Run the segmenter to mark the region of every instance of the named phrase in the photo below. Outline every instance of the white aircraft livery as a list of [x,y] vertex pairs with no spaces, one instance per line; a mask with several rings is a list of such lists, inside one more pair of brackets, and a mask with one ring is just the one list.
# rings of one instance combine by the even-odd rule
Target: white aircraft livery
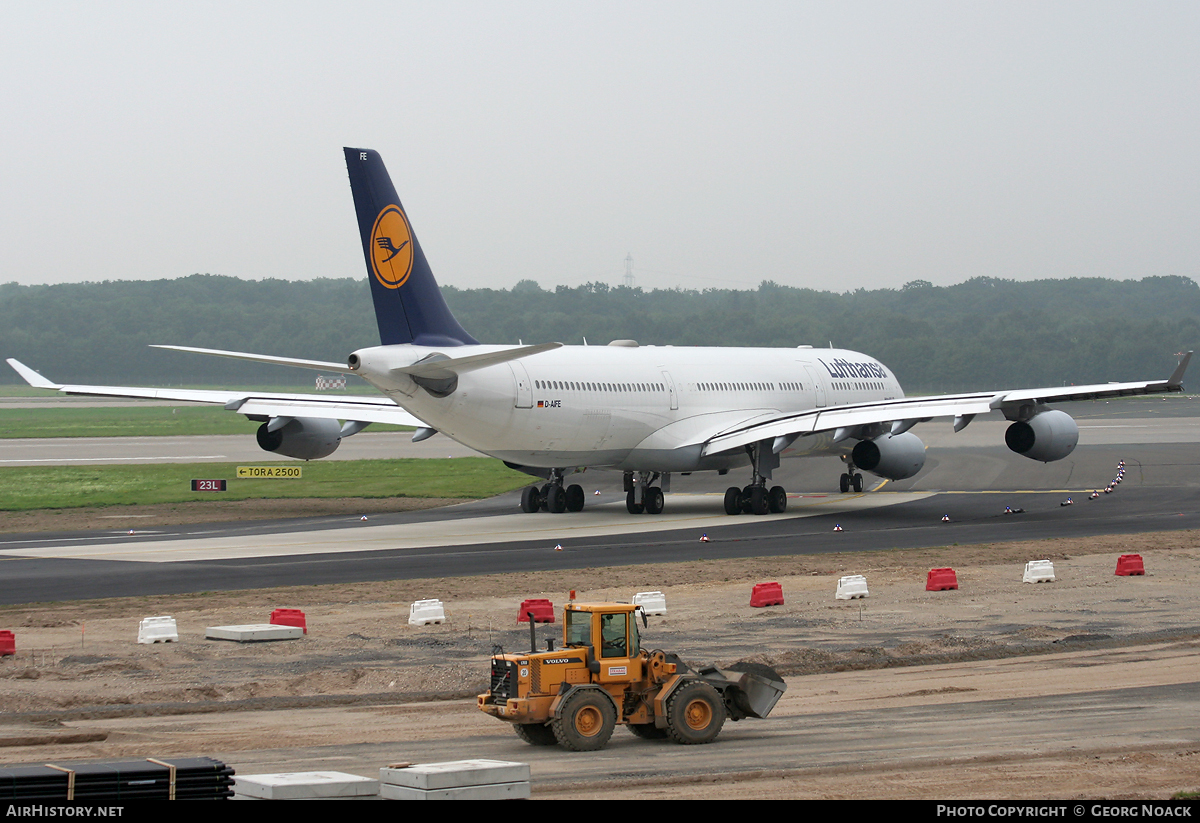
[[1004,438],[1010,450],[1045,463],[1067,457],[1079,441],[1075,420],[1047,403],[1180,391],[1190,351],[1167,380],[906,397],[891,370],[871,356],[847,350],[642,346],[631,340],[615,340],[606,346],[482,345],[461,327],[447,306],[380,156],[370,149],[344,149],[382,345],[354,351],[344,364],[175,346],[165,348],[358,375],[383,393],[373,398],[55,384],[16,360],[7,360],[32,386],[73,394],[152,398],[217,403],[260,423],[257,441],[268,452],[306,460],[329,456],[345,438],[376,422],[416,426],[415,442],[439,432],[544,481],[522,491],[523,511],[578,512],[586,501],[581,485],[567,483],[572,473],[587,468],[623,471],[629,513],[660,514],[672,473],[750,469],[749,484],[728,489],[723,503],[728,514],[782,512],[788,503],[785,490],[769,481],[782,455],[841,454],[847,463],[839,491],[863,491],[862,470],[891,480],[915,476],[925,464],[925,445],[909,429],[934,418],[951,418],[958,432],[977,415],[999,410],[1010,423]]

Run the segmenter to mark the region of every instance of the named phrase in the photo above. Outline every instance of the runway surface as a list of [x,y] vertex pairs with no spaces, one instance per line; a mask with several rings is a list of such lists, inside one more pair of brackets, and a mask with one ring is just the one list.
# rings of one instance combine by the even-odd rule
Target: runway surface
[[[1138,400],[1110,409],[1107,404],[1076,405],[1082,444],[1068,459],[1047,465],[1029,461],[1003,448],[1003,421],[979,420],[957,435],[946,425],[924,425],[918,433],[929,445],[927,467],[914,479],[893,483],[875,480],[872,492],[842,495],[821,490],[834,486],[842,465],[835,458],[786,459],[774,479],[790,490],[788,511],[782,515],[728,517],[722,509],[724,485],[745,483],[745,476],[676,476],[663,516],[632,516],[625,512],[618,473],[590,472],[574,477],[586,487],[588,507],[580,514],[522,514],[515,494],[441,509],[369,517],[331,517],[139,530],[136,521],[115,521],[113,530],[60,534],[6,535],[0,538],[0,603],[11,603],[519,571],[837,551],[899,548],[1193,528],[1200,528],[1200,420],[1190,402]],[[1114,493],[1089,501],[1087,493],[1110,482],[1119,459],[1126,462],[1125,480]],[[173,452],[176,438],[140,438],[150,451]],[[76,442],[75,456],[87,457],[84,442]],[[1005,515],[1005,506],[1025,509],[1023,514]],[[404,435],[376,435],[403,444]],[[451,441],[434,438],[442,452]]]

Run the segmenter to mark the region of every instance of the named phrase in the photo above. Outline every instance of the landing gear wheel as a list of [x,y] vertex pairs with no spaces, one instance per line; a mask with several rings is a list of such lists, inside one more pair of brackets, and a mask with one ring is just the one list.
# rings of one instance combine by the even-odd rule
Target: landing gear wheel
[[607,696],[592,689],[577,692],[564,702],[558,714],[550,723],[559,746],[571,751],[592,751],[601,749],[606,745],[615,727],[616,713],[612,702]]
[[570,486],[566,490],[566,509],[570,512],[578,512],[583,510],[585,501],[584,491],[580,485],[575,484]]
[[665,503],[663,493],[660,487],[651,487],[645,490],[644,497],[644,508],[646,514],[657,515],[662,513]]
[[742,489],[741,496],[741,509],[744,514],[753,514],[752,499],[753,486],[747,486]]
[[514,731],[519,738],[530,745],[541,746],[554,745],[558,742],[554,732],[548,725],[536,724],[514,724]]
[[718,692],[707,683],[693,681],[683,685],[669,697],[666,705],[667,731],[672,740],[685,745],[710,743],[718,735],[726,718],[725,706]]
[[758,515],[762,515],[767,513],[769,508],[766,490],[761,486],[754,486],[751,491],[750,500],[750,507],[753,514]]
[[648,740],[659,740],[666,739],[668,735],[667,730],[656,727],[653,722],[644,724],[627,724],[628,730],[637,737]]
[[550,486],[548,505],[548,510],[553,513],[562,513],[566,511],[567,507],[567,497],[565,491],[558,485]]
[[787,495],[785,489],[780,486],[776,486],[770,489],[768,496],[769,509],[771,513],[782,513],[786,510],[787,504]]
[[859,473],[853,473],[852,480],[853,488],[855,493],[863,493],[864,483],[863,476]]
[[541,507],[542,502],[540,493],[537,487],[530,486],[523,489],[521,497],[521,508],[524,513],[536,513]]
[[737,487],[729,487],[725,493],[724,502],[725,512],[729,515],[736,515],[741,513],[742,509],[741,498],[742,500],[742,490]]
[[634,492],[632,491],[628,491],[626,500],[627,510],[630,514],[642,514],[644,511],[644,503],[635,503]]
[[847,493],[850,488],[851,479],[849,475],[844,472],[840,477],[839,487],[842,494]]
[[544,511],[550,511],[550,492],[553,487],[551,484],[546,484],[541,487],[539,497],[540,505],[540,509]]

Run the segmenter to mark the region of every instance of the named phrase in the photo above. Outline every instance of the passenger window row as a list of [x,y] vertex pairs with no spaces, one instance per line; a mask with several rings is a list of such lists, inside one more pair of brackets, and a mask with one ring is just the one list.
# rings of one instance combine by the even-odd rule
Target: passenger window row
[[665,391],[665,386],[660,383],[600,383],[596,382],[535,380],[535,388],[546,390],[581,391],[606,392],[626,392],[630,393],[641,392]]

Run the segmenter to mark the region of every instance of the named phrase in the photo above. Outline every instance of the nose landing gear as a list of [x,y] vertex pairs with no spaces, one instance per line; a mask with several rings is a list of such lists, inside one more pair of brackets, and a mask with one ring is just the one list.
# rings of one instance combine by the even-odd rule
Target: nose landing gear
[[[664,492],[669,491],[670,473],[638,472],[626,471],[624,475],[624,487],[626,491],[626,501],[627,511],[631,514],[647,514],[656,515],[661,514],[665,506]],[[654,486],[650,484],[661,480],[660,486]]]

